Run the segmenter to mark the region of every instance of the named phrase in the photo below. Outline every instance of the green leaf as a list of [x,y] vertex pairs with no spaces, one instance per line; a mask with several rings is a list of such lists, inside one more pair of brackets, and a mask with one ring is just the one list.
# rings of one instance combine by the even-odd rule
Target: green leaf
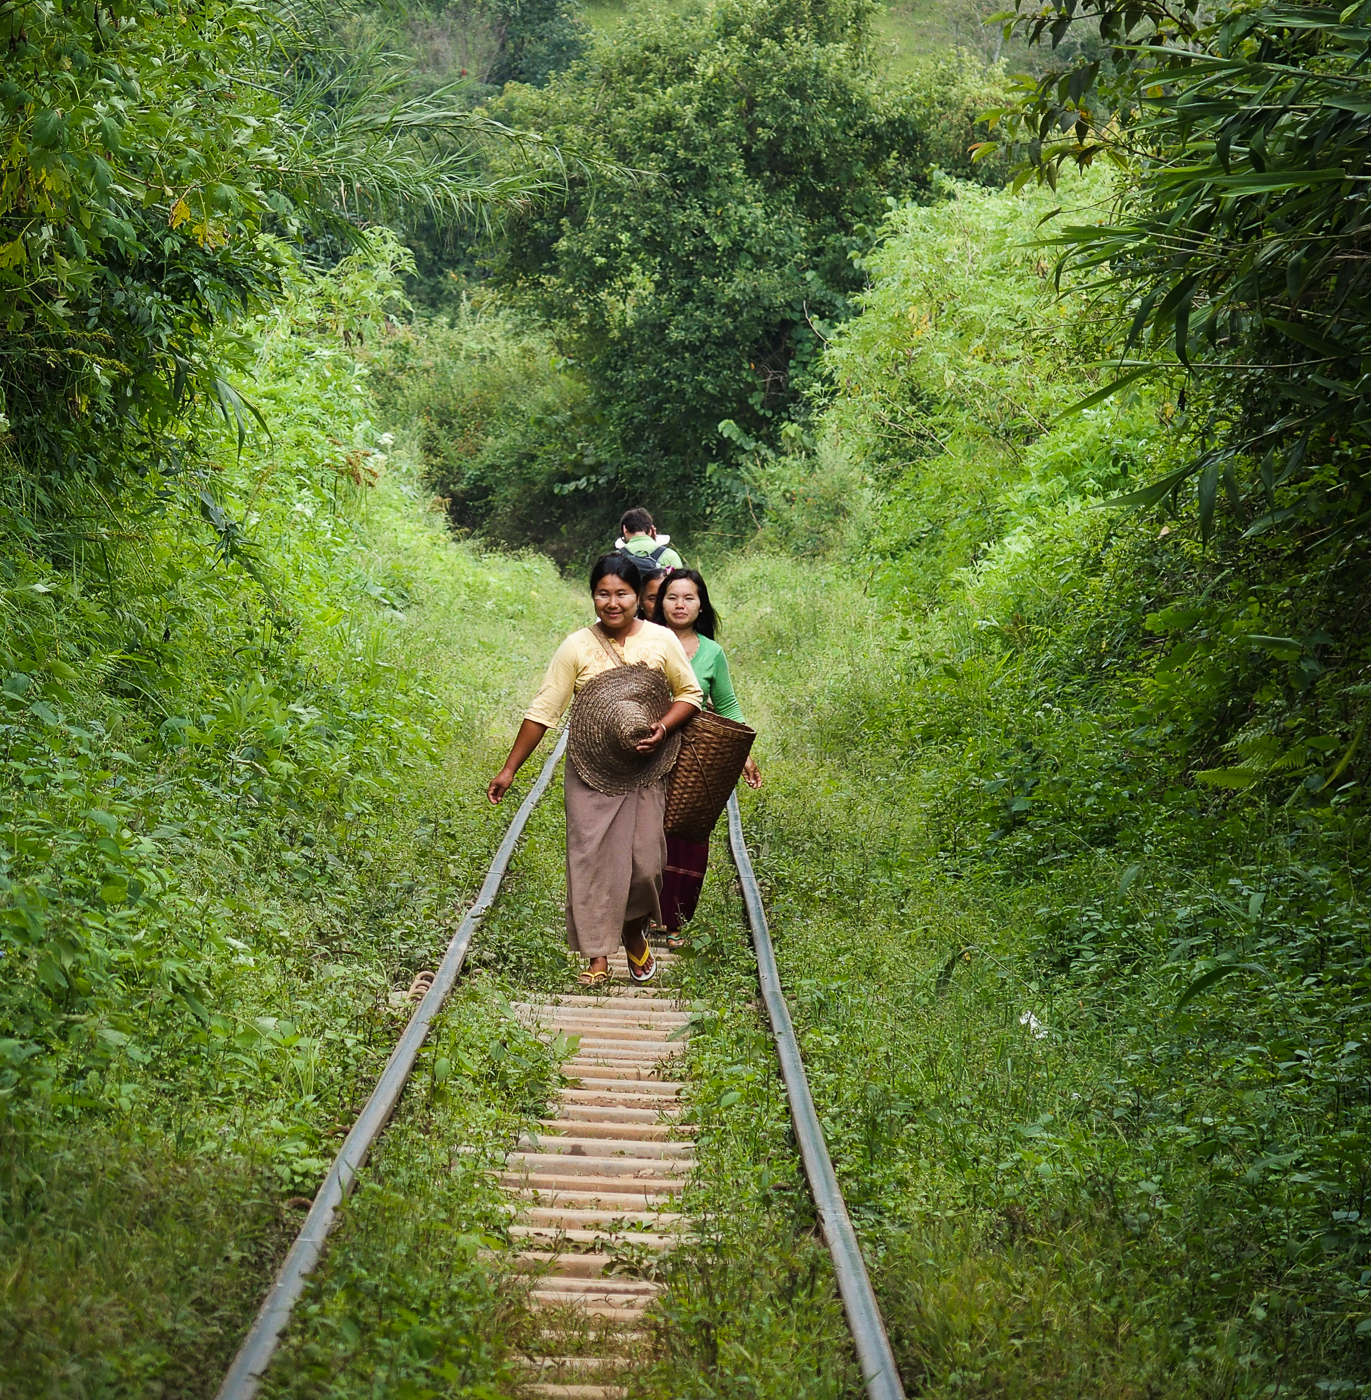
[[1357,358],[1361,352],[1340,342],[1330,340],[1314,331],[1305,324],[1272,318],[1265,322],[1289,338],[1331,359],[1346,359]]
[[1257,769],[1240,767],[1218,768],[1198,771],[1194,775],[1196,781],[1208,787],[1235,790],[1244,790],[1253,786],[1260,781],[1265,775]]
[[1153,483],[1136,491],[1098,503],[1100,509],[1134,506],[1146,507],[1156,504],[1194,473],[1197,468],[1195,464],[1189,464]]
[[1322,790],[1328,789],[1339,779],[1348,766],[1359,747],[1371,720],[1371,711],[1368,711],[1363,717],[1348,747],[1339,761],[1322,785]]
[[1193,286],[1182,298],[1176,308],[1174,315],[1174,342],[1177,355],[1183,365],[1190,367],[1189,346],[1189,320],[1192,304]]
[[1312,184],[1341,183],[1349,177],[1341,169],[1326,169],[1284,174],[1277,172],[1257,172],[1228,176],[1218,176],[1212,182],[1216,187],[1232,192],[1251,194],[1267,194],[1306,190]]
[[1143,378],[1163,371],[1168,366],[1148,364],[1133,370],[1063,410],[1058,416],[1057,421],[1085,410],[1111,397],[1116,393]]
[[1230,963],[1211,968],[1192,981],[1183,992],[1177,1002],[1173,1012],[1178,1013],[1196,997],[1228,976],[1242,969],[1245,965]]
[[210,1021],[210,1014],[200,999],[190,991],[182,989],[180,993],[182,998],[196,1018],[203,1024],[208,1025]]
[[65,126],[61,117],[55,110],[41,110],[34,116],[32,130],[32,146],[41,149],[51,149],[61,145],[65,132]]
[[1216,459],[1204,467],[1199,476],[1197,495],[1202,542],[1207,543],[1212,535],[1213,523],[1221,462]]
[[258,407],[242,397],[230,383],[216,373],[211,378],[211,387],[225,421],[236,428],[238,452],[241,454],[246,441],[247,430],[245,413],[253,418],[269,441],[271,436],[267,421]]

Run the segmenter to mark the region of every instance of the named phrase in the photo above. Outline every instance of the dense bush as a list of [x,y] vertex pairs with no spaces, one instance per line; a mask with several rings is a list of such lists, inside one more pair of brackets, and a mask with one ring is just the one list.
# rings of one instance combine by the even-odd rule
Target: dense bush
[[832,394],[818,427],[824,453],[792,460],[767,531],[804,533],[833,482],[858,464],[867,474],[841,542],[812,576],[760,554],[728,571],[730,652],[745,704],[766,737],[768,785],[751,815],[816,1093],[847,1193],[864,1225],[906,1378],[928,1395],[1231,1395],[1361,1393],[1367,1369],[1367,1143],[1371,1136],[1364,1020],[1371,978],[1360,718],[1342,694],[1363,684],[1366,624],[1336,575],[1314,588],[1305,558],[1217,523],[1210,542],[1187,516],[1099,508],[1133,480],[1175,471],[1189,451],[1176,406],[1159,390],[1062,416],[1099,383],[1080,366],[1105,361],[1128,327],[1093,309],[1087,292],[1054,293],[1050,258],[1031,244],[1041,213],[1094,200],[1098,187],[1066,181],[1025,201],[967,190],[941,206],[892,214],[862,315],[839,330],[825,359]]
[[[582,379],[555,350],[547,333],[529,326],[497,306],[464,300],[446,321],[421,324],[388,341],[377,358],[377,387],[387,410],[415,425],[428,481],[443,501],[454,527],[510,543],[535,540],[561,564],[604,546],[609,538],[593,519],[565,511],[567,494],[587,491],[606,464],[600,425]],[[591,491],[607,515],[614,509],[607,490]]]
[[[1042,7],[1017,6],[1016,28],[1054,53],[1044,72],[1001,117],[1010,143],[1025,163],[1019,177],[1053,181],[1062,165],[1108,158],[1125,173],[1108,216],[1062,227],[1058,240],[1066,265],[1099,272],[1101,289],[1131,322],[1129,340],[1116,368],[1123,381],[1161,374],[1182,387],[1177,403],[1188,412],[1189,457],[1147,493],[1155,501],[1180,480],[1198,478],[1196,504],[1207,539],[1221,493],[1249,535],[1279,534],[1337,589],[1367,569],[1367,470],[1371,441],[1364,377],[1371,293],[1362,259],[1347,252],[1363,236],[1356,191],[1371,153],[1371,132],[1355,98],[1370,31],[1366,6],[1292,8],[1272,3],[1206,6],[1067,1]],[[1095,32],[1110,46],[1107,55],[1080,53],[1071,40],[1083,30]]]
[[24,4],[8,6],[0,20],[0,40],[8,50],[1,139],[15,152],[15,168],[0,197],[0,291],[7,307],[1,388],[22,459],[34,469],[78,470],[106,480],[174,418],[189,393],[233,394],[212,363],[209,341],[217,324],[259,308],[281,285],[280,257],[260,235],[274,203],[285,214],[307,180],[286,162],[294,143],[280,104],[258,90],[234,90],[233,71],[252,62],[255,36],[244,7],[215,4],[195,11],[117,4],[106,11]]
[[[275,310],[250,322],[255,395],[273,430],[238,447],[236,432],[206,414],[192,421],[183,478],[132,478],[116,505],[79,479],[54,496],[59,523],[30,515],[34,477],[7,455],[0,537],[0,738],[5,756],[0,906],[0,1247],[10,1265],[0,1295],[0,1392],[32,1395],[114,1387],[122,1375],[184,1394],[212,1391],[297,1217],[288,1202],[313,1193],[345,1125],[374,1081],[408,1009],[402,990],[446,942],[450,903],[482,872],[495,831],[472,773],[488,766],[489,720],[526,689],[567,617],[551,567],[528,561],[484,561],[449,542],[389,436],[378,427],[357,332],[378,336],[400,272],[395,242],[377,237],[323,279],[294,274]],[[528,617],[520,638],[489,644],[490,626]]]
[[541,87],[582,55],[588,44],[589,36],[579,0],[504,0],[493,8],[498,18],[500,45],[487,79],[490,83],[501,85],[512,82]]
[[822,337],[849,313],[863,276],[855,259],[868,250],[890,199],[931,196],[934,165],[950,165],[969,175],[974,106],[989,98],[997,79],[979,66],[958,61],[894,94],[887,93],[866,62],[868,12],[863,4],[758,5],[730,0],[684,16],[650,13],[599,43],[585,60],[539,92],[511,88],[492,110],[515,124],[535,127],[581,155],[632,168],[634,178],[607,179],[572,166],[565,198],[536,205],[506,222],[489,244],[487,260],[496,287],[546,319],[556,343],[584,379],[598,426],[597,461],[583,466],[569,459],[555,475],[525,475],[523,488],[538,497],[560,492],[563,519],[590,513],[600,524],[600,503],[648,493],[666,515],[727,534],[747,520],[746,450],[718,427],[726,419],[746,438],[777,446],[786,425],[802,414]]
[[[135,1025],[156,1026],[159,1055],[190,1056],[209,1014],[214,963],[232,951],[228,920],[203,908],[193,919],[177,870],[191,844],[205,840],[249,860],[286,843],[286,864],[303,887],[328,877],[330,853],[347,847],[392,780],[394,753],[417,744],[428,702],[377,706],[378,676],[366,663],[344,684],[321,682],[308,652],[296,645],[303,582],[326,591],[334,563],[351,545],[339,507],[374,484],[386,461],[357,394],[361,369],[336,339],[302,340],[337,317],[354,326],[392,274],[350,260],[317,287],[302,283],[287,311],[263,324],[258,363],[264,403],[273,407],[286,469],[271,455],[252,472],[237,467],[231,434],[203,438],[189,490],[153,478],[133,485],[115,539],[76,525],[43,539],[25,531],[25,475],[11,468],[4,561],[10,580],[2,730],[12,766],[6,859],[5,1091],[13,1095],[61,1088],[94,1101],[123,1101],[120,1068],[147,1061],[134,1037]],[[78,483],[63,499],[70,521],[94,516],[99,497]],[[270,529],[279,541],[268,556],[257,542]],[[209,544],[218,534],[224,558],[216,571]],[[281,569],[296,573],[290,593],[280,592]]]
[[499,203],[528,186],[519,175],[495,190],[472,161],[472,140],[493,125],[438,96],[394,102],[394,72],[350,51],[335,29],[347,12],[326,19],[306,5],[278,12],[235,0],[152,6],[120,0],[103,7],[18,3],[0,9],[0,39],[7,61],[0,89],[0,139],[8,153],[0,195],[0,294],[6,335],[0,346],[0,408],[12,428],[11,451],[45,490],[52,478],[86,476],[106,487],[147,468],[172,476],[182,469],[185,424],[208,402],[242,433],[254,415],[241,393],[252,346],[237,331],[281,295],[291,258],[280,242],[308,231],[329,235],[336,256],[356,245],[358,222],[423,207],[447,217],[476,203]]

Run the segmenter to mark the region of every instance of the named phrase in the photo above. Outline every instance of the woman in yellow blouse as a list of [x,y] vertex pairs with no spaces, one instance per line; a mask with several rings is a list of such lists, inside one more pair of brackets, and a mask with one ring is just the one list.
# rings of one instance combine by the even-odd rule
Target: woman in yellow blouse
[[[622,941],[634,981],[649,981],[656,969],[645,935],[648,924],[661,918],[659,899],[666,853],[662,826],[665,804],[665,780],[653,781],[616,795],[597,791],[567,756],[564,777],[567,829],[567,930],[570,947],[591,959],[581,983],[597,987],[608,980],[608,958]],[[552,658],[542,686],[524,718],[504,767],[488,786],[489,801],[499,803],[521,767],[588,681],[617,666],[642,664],[663,674],[670,689],[671,705],[635,747],[646,760],[703,705],[703,695],[679,640],[669,629],[636,617],[642,588],[634,562],[620,555],[607,555],[596,564],[590,576],[590,590],[598,622],[567,637]]]

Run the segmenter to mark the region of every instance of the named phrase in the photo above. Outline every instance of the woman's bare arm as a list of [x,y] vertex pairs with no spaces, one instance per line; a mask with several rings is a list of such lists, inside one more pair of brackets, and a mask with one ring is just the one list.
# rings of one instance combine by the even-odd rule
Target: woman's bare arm
[[526,718],[522,722],[504,767],[488,785],[487,794],[491,804],[498,804],[512,783],[517,773],[541,741],[547,730],[547,726]]

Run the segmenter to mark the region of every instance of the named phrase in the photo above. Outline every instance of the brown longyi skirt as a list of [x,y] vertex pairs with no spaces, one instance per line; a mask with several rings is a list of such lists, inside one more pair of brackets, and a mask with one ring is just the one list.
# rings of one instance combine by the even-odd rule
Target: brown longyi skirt
[[567,932],[569,947],[586,957],[609,957],[619,947],[625,924],[645,926],[648,920],[660,920],[660,897],[666,853],[663,825],[666,790],[665,780],[620,796],[605,795],[585,784],[569,760],[565,764],[564,786],[566,818]]

